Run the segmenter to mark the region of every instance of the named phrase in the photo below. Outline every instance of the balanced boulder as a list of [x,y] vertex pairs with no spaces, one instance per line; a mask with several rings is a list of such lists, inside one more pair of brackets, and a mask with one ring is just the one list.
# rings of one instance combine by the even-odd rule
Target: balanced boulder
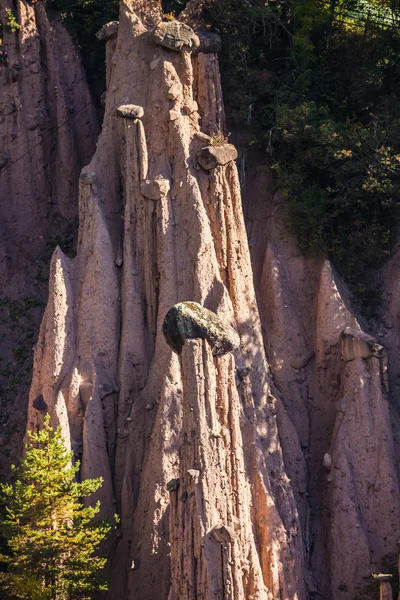
[[212,170],[218,166],[222,166],[236,159],[238,155],[236,148],[231,144],[224,144],[222,145],[208,146],[204,148],[198,153],[197,158],[199,165],[205,170]]
[[121,105],[116,109],[116,113],[118,117],[128,119],[141,119],[144,115],[144,111],[143,107],[137,105],[131,104],[127,104],[125,105]]
[[170,188],[170,184],[169,180],[160,178],[153,180],[147,180],[141,184],[141,191],[142,195],[149,199],[154,200],[160,200],[162,196],[166,196]]
[[153,42],[171,50],[178,51],[182,51],[185,47],[190,50],[194,50],[199,47],[200,43],[199,38],[191,28],[187,25],[178,21],[170,21],[168,22],[161,22],[152,33],[152,38]]
[[233,541],[236,536],[236,534],[233,528],[225,525],[221,525],[213,528],[212,532],[214,539],[218,542],[222,544],[227,544]]
[[194,302],[187,301],[176,304],[169,311],[164,319],[163,328],[163,333],[168,344],[176,353],[180,354],[186,339],[200,339],[207,340],[211,348],[213,356],[221,356],[233,350],[239,346],[240,340],[236,331],[230,326],[226,324],[213,312]]
[[96,38],[100,41],[106,41],[113,38],[117,36],[118,31],[119,23],[118,21],[112,21],[102,26],[102,27],[96,34]]
[[85,185],[91,185],[95,182],[96,178],[96,172],[92,171],[86,171],[81,173],[80,178],[80,182],[84,184]]
[[343,360],[348,361],[354,360],[354,359],[359,357],[364,358],[369,358],[373,356],[380,358],[384,352],[384,347],[378,343],[376,339],[360,330],[348,327],[343,330],[341,337],[341,348]]

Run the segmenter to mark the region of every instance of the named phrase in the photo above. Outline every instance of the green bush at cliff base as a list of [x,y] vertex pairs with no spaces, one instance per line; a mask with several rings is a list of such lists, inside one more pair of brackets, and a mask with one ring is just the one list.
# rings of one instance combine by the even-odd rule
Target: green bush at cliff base
[[288,200],[287,224],[296,235],[303,250],[308,253],[327,253],[358,296],[370,301],[373,297],[365,274],[368,268],[379,265],[390,254],[396,226],[400,193],[400,26],[400,2],[367,2],[363,0],[320,2],[316,0],[250,0],[207,0],[204,15],[210,26],[224,38],[220,61],[228,119],[248,147],[256,146],[267,152],[269,166],[276,175],[276,183]]
[[9,597],[30,600],[64,600],[89,599],[95,591],[107,589],[106,584],[99,579],[98,574],[107,561],[94,555],[98,546],[111,530],[111,526],[108,522],[94,520],[100,509],[98,501],[94,506],[83,506],[82,499],[97,491],[102,483],[102,478],[77,482],[75,478],[80,464],[72,465],[72,454],[65,450],[60,428],[53,431],[46,416],[43,429],[36,433],[28,431],[29,441],[25,449],[25,455],[18,468],[14,467],[14,482],[0,485],[1,505],[0,530],[3,540],[1,556],[0,585]]

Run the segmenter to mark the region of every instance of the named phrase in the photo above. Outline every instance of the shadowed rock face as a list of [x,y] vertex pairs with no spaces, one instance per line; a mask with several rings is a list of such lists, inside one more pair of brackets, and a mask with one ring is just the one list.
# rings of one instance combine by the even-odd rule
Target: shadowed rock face
[[78,209],[79,173],[83,165],[89,162],[94,152],[98,131],[90,94],[78,52],[65,29],[58,14],[47,9],[46,2],[3,1],[1,5],[1,19],[5,8],[10,8],[20,24],[19,32],[12,33],[3,26],[0,56],[0,355],[1,362],[0,377],[0,443],[11,450],[9,457],[0,451],[0,480],[5,463],[16,460],[24,430],[24,417],[26,413],[32,364],[31,359],[32,347],[36,340],[48,292],[48,271],[50,254],[58,243],[72,252],[76,242]]
[[201,52],[203,53],[216,53],[220,52],[222,44],[221,38],[218,34],[207,32],[199,31],[198,36],[200,41],[200,45],[193,51],[193,55]]
[[165,318],[163,325],[163,333],[167,342],[176,353],[180,354],[186,339],[198,339],[207,340],[211,347],[213,356],[221,356],[233,350],[239,346],[240,340],[235,330],[227,325],[212,312],[194,302],[184,302],[176,305],[170,309]]
[[380,600],[393,600],[392,587],[391,585],[392,575],[378,574],[377,579],[380,583]]
[[32,405],[35,410],[39,412],[46,412],[48,408],[46,403],[42,395],[40,395],[33,401]]

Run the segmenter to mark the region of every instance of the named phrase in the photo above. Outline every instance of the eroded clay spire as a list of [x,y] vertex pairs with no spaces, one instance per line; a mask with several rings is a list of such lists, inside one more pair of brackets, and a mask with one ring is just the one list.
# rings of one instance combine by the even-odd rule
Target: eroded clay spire
[[[80,179],[80,228],[77,256],[71,262],[59,252],[54,254],[50,282],[50,298],[37,345],[29,419],[37,418],[33,404],[41,393],[54,420],[62,424],[64,437],[79,454],[82,477],[103,477],[104,483],[97,497],[105,513],[121,513],[120,537],[112,555],[108,600],[192,599],[213,591],[212,597],[264,600],[281,597],[290,600],[305,600],[302,534],[294,500],[284,468],[277,427],[275,401],[270,389],[242,211],[235,152],[208,149],[207,164],[203,151],[213,143],[212,134],[223,128],[224,118],[217,55],[202,51],[195,33],[180,21],[165,24],[154,31],[162,15],[159,1],[127,0],[121,4],[118,35],[106,39],[107,87],[104,122],[95,155]],[[215,328],[196,323],[204,340],[189,340],[178,355],[168,346],[161,327],[170,308],[188,301],[191,306],[203,307],[231,326],[229,352]],[[168,482],[180,479],[182,492],[172,499]],[[196,578],[189,570],[196,565]],[[185,595],[179,588],[185,582]]]

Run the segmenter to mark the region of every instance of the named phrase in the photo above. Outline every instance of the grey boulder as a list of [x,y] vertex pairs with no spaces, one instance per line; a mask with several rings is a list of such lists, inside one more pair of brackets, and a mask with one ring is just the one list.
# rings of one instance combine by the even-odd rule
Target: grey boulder
[[144,111],[143,107],[137,105],[131,104],[124,105],[120,105],[116,110],[117,116],[121,118],[132,119],[138,119],[144,117]]
[[229,325],[225,323],[213,312],[194,302],[187,301],[176,304],[170,309],[165,317],[163,325],[163,333],[168,344],[177,354],[180,354],[186,339],[200,339],[207,340],[211,348],[213,356],[221,356],[232,351],[239,346],[240,340],[236,331]]
[[199,39],[193,30],[187,25],[178,21],[170,21],[168,22],[161,22],[152,33],[152,38],[153,42],[171,50],[178,51],[182,51],[186,47],[190,50],[194,50],[199,47],[200,43]]
[[236,159],[238,155],[236,148],[231,144],[222,144],[224,145],[208,146],[199,151],[197,158],[199,165],[205,170],[212,170],[218,166],[222,166]]

